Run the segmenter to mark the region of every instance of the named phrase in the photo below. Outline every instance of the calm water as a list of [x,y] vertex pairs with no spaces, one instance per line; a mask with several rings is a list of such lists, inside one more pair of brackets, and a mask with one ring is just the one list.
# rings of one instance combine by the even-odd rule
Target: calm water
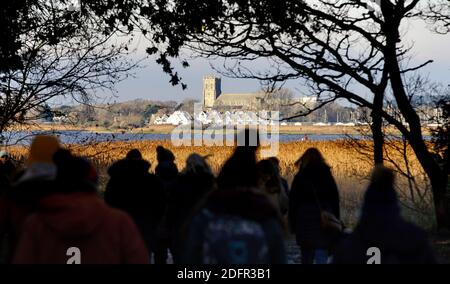
[[[152,140],[171,140],[171,134],[159,134],[151,133],[147,134],[135,133],[100,133],[84,131],[33,131],[31,132],[3,132],[3,143],[10,145],[17,144],[28,145],[34,136],[38,134],[52,134],[58,136],[62,143],[79,144],[83,144],[96,142],[115,141],[129,141]],[[333,135],[325,134],[308,134],[308,140],[313,141],[330,141],[343,139],[349,137],[342,134],[331,134]],[[304,139],[305,135],[301,134],[280,134],[279,138],[281,142],[298,141]],[[353,135],[354,138],[362,138],[358,135]]]

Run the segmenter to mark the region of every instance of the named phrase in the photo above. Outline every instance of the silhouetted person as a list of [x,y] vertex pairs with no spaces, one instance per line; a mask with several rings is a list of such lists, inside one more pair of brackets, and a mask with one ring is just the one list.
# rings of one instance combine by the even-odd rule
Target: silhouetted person
[[9,154],[5,151],[0,151],[0,194],[4,193],[6,189],[10,187],[10,185],[14,178],[16,174],[16,167],[13,162],[12,162]]
[[338,245],[334,258],[335,263],[367,264],[372,255],[367,253],[369,248],[378,248],[381,264],[426,264],[435,263],[434,255],[429,242],[427,234],[421,229],[403,219],[400,212],[400,207],[397,194],[394,188],[394,173],[389,169],[379,165],[373,172],[370,184],[365,194],[360,220],[352,234],[346,238]]
[[163,182],[172,183],[176,178],[178,174],[178,170],[176,164],[174,163],[175,159],[175,157],[173,153],[168,149],[167,149],[162,146],[158,146],[156,149],[157,155],[157,159],[158,163],[155,169],[155,174],[159,177],[160,177]]
[[336,243],[338,236],[330,232],[323,227],[322,215],[324,211],[333,214],[335,218],[340,219],[339,195],[337,187],[329,166],[325,162],[320,152],[314,148],[309,148],[297,162],[299,170],[293,181],[289,197],[289,220],[292,231],[295,233],[298,246],[300,246],[302,263],[326,263],[331,251]]
[[186,222],[191,216],[198,203],[211,191],[215,188],[215,178],[209,165],[204,157],[194,153],[187,158],[185,167],[181,172],[169,196],[168,211],[167,219],[171,235],[172,244],[171,249],[175,262],[179,262],[180,250],[182,245],[185,241],[182,230]]
[[280,162],[278,158],[276,157],[269,157],[267,160],[271,161],[273,163],[277,170],[278,174],[280,177],[283,189],[285,192],[287,197],[289,194],[289,190],[290,192],[289,185],[289,184],[287,180],[282,176],[281,175]]
[[114,163],[108,170],[110,179],[106,187],[104,196],[106,203],[113,207],[123,210],[130,215],[138,227],[147,246],[149,253],[155,254],[155,259],[159,258],[158,252],[157,233],[157,229],[161,222],[164,214],[165,206],[165,194],[163,186],[159,178],[149,172],[151,166],[149,162],[143,159],[141,153],[136,148],[128,152],[125,159],[120,160]]
[[138,160],[144,159],[143,158],[141,152],[137,149],[133,149],[129,151],[126,156],[127,159]]
[[217,182],[220,189],[235,189],[239,187],[253,188],[258,186],[258,173],[256,165],[256,155],[257,147],[249,146],[238,146],[235,150],[234,154],[226,161],[221,170],[217,178]]
[[258,184],[256,161],[256,146],[238,146],[233,154],[224,164],[218,178],[218,190],[212,191],[192,220],[187,230],[187,240],[184,247],[183,261],[187,263],[253,264],[258,263],[286,263],[286,257],[283,227],[278,211],[262,190],[257,188]]
[[[6,195],[9,191],[11,187],[11,183],[16,173],[16,168],[10,159],[9,154],[5,151],[0,151],[0,216],[6,216],[4,217],[0,217],[0,220],[5,220],[7,213],[7,207],[1,204],[5,204]],[[0,233],[0,259],[3,263],[5,260],[5,258],[11,258],[6,254],[10,253],[7,246],[7,239],[4,239],[6,235]],[[6,227],[3,228],[6,230]]]
[[286,214],[288,210],[288,198],[280,176],[279,171],[274,162],[268,159],[259,161],[257,164],[258,176],[258,187],[264,191],[279,211],[280,215]]
[[[145,245],[136,226],[131,219],[125,212],[109,207],[96,194],[97,174],[93,165],[85,159],[78,157],[71,156],[67,150],[60,150],[55,155],[55,162],[58,166],[57,185],[57,192],[41,199],[39,203],[39,210],[27,219],[14,258],[14,263],[44,264],[64,264],[78,258],[81,264],[127,264],[131,263],[142,264],[150,263],[150,260]],[[76,252],[69,252],[68,248],[75,248]]]
[[158,146],[156,149],[157,155],[157,159],[158,163],[155,169],[155,173],[160,179],[163,185],[165,194],[165,200],[164,204],[165,208],[165,213],[161,222],[158,229],[158,244],[157,251],[158,249],[157,259],[155,259],[155,263],[160,263],[162,264],[167,262],[168,250],[172,241],[171,242],[170,235],[170,230],[167,218],[168,218],[167,213],[167,203],[176,182],[178,175],[178,169],[175,163],[175,157],[173,153],[168,149],[167,149],[162,146]]
[[23,223],[29,215],[37,210],[39,199],[55,191],[55,181],[57,170],[53,160],[53,155],[59,148],[59,142],[54,136],[38,135],[33,140],[30,148],[25,170],[18,174],[17,180],[13,181],[11,187],[0,199],[0,237],[7,236],[7,242],[6,262],[10,261],[18,240],[21,234]]

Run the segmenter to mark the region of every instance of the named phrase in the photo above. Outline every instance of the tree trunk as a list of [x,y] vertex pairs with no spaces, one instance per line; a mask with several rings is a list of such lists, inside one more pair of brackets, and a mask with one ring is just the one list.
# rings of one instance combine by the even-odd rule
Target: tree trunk
[[435,209],[436,218],[438,229],[445,228],[450,228],[450,208],[448,205],[448,201],[446,191],[447,177],[443,170],[440,167],[437,161],[429,151],[424,141],[421,141],[413,134],[409,142],[413,149],[419,161],[430,180],[432,191]]
[[381,113],[383,105],[383,93],[381,92],[375,94],[372,112],[371,114],[372,120],[371,128],[372,132],[374,146],[374,150],[373,155],[375,165],[383,164],[384,157],[383,155],[384,137],[382,127],[382,123],[383,119]]
[[387,41],[387,48],[385,54],[385,59],[389,69],[391,86],[395,98],[399,109],[409,126],[409,131],[403,134],[408,141],[416,155],[416,156],[428,177],[431,183],[437,224],[438,228],[450,228],[450,209],[447,204],[446,191],[446,182],[447,178],[437,161],[429,150],[423,138],[420,118],[412,105],[406,92],[403,82],[396,51],[396,35],[391,35]]

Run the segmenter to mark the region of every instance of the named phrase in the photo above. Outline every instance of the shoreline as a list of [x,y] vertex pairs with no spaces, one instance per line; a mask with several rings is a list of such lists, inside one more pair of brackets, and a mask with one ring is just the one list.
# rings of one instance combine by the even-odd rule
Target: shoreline
[[[131,134],[169,134],[178,126],[168,125],[155,125],[137,128],[127,129],[108,128],[97,126],[92,126],[84,127],[76,125],[43,124],[42,124],[38,125],[29,125],[21,127],[8,129],[8,131],[85,131],[95,133]],[[279,134],[305,135],[360,135],[363,133],[370,133],[370,128],[367,126],[334,126],[336,125],[326,126],[302,125],[303,126],[287,125],[279,125]],[[385,132],[391,135],[400,135],[399,131],[392,127],[387,127]],[[424,126],[423,131],[423,135],[426,136],[431,134],[430,128]]]

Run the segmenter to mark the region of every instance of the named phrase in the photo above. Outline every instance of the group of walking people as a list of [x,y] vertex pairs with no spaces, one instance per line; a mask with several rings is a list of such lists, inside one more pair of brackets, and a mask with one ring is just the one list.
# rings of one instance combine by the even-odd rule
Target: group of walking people
[[368,263],[367,249],[377,247],[381,253],[381,263],[434,263],[435,259],[426,233],[414,225],[407,222],[401,216],[399,201],[394,186],[394,172],[384,167],[375,168],[363,202],[358,223],[351,233],[341,221],[339,191],[330,168],[318,150],[311,147],[295,162],[298,170],[291,185],[281,176],[279,160],[275,157],[257,161],[258,146],[237,146],[216,177],[209,165],[206,157],[193,153],[188,156],[183,169],[179,170],[175,163],[176,157],[170,150],[158,145],[156,150],[157,164],[153,173],[150,162],[144,159],[138,149],[131,150],[120,160],[111,165],[108,170],[109,180],[103,193],[98,192],[98,173],[92,162],[63,148],[54,136],[38,135],[32,142],[24,169],[17,170],[6,152],[0,152],[0,249],[2,261],[8,263],[68,263],[74,249],[78,254],[78,263],[136,264],[167,263],[171,255],[173,263],[188,264],[283,264],[288,262],[286,241],[293,232],[301,253],[301,263]]

